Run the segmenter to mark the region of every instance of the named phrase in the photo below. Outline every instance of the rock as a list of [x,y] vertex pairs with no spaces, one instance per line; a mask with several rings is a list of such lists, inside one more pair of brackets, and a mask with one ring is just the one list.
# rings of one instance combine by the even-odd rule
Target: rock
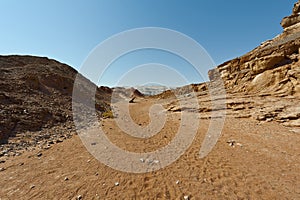
[[176,184],[179,184],[181,182],[178,180],[177,179]]
[[184,198],[184,200],[190,200],[190,197],[187,195],[185,195]]
[[65,176],[64,181],[68,181],[69,179],[70,178],[66,177]]
[[262,57],[258,59],[256,59],[252,61],[250,61],[251,69],[253,74],[257,74],[261,73],[265,71],[276,67],[276,64],[280,63],[285,60],[285,56],[281,54],[276,54],[278,55],[271,55]]
[[35,188],[35,185],[31,185],[30,188],[31,189]]
[[62,139],[58,139],[57,138],[56,143],[62,143],[64,141]]
[[300,127],[300,119],[296,119],[298,120],[292,120],[282,123],[286,126],[289,127]]
[[287,28],[300,22],[300,15],[299,17],[300,9],[300,3],[299,1],[294,4],[294,7],[292,11],[292,15],[284,18],[281,22],[281,26],[284,28]]
[[82,195],[79,195],[75,198],[78,200],[82,200],[83,199]]
[[287,28],[300,22],[300,16],[298,15],[294,15],[287,17],[283,18],[282,22],[281,20],[281,25],[283,28]]
[[293,11],[293,15],[299,15],[300,11],[300,2],[299,1],[295,3],[294,6]]
[[119,186],[119,182],[115,182],[114,186],[115,184],[115,186]]
[[43,155],[40,151],[37,155],[37,157],[41,157]]
[[55,144],[54,140],[51,140],[49,141],[48,142],[49,145]]
[[154,165],[155,164],[158,164],[159,162],[159,160],[153,160]]
[[134,97],[132,98],[131,99],[130,101],[129,99],[129,103],[134,103],[135,97]]
[[4,171],[6,169],[4,168],[0,168],[0,172]]
[[284,109],[283,112],[279,113],[277,119],[282,120],[287,119],[292,120],[296,120],[300,118],[300,107],[295,107],[297,108],[291,107]]
[[268,118],[267,120],[266,118],[266,122],[270,122],[274,120],[272,118]]
[[235,145],[236,141],[234,140],[230,140],[226,142],[228,143],[228,145],[233,147]]

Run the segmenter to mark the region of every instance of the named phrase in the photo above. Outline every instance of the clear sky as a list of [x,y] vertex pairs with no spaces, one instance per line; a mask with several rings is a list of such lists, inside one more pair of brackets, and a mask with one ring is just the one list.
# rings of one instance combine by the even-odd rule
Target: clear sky
[[[20,54],[46,56],[68,64],[78,70],[92,50],[101,42],[113,35],[129,29],[145,27],[162,27],[178,31],[192,38],[205,48],[217,65],[225,61],[242,55],[256,47],[262,42],[272,38],[282,32],[280,22],[283,17],[291,14],[292,7],[296,0],[254,0],[250,1],[242,0],[192,0],[188,1],[164,0],[63,0],[28,0],[24,1],[16,0],[0,0],[0,54],[4,55],[11,54]],[[177,63],[176,71],[187,73],[186,76],[192,77],[188,82],[199,82],[204,81],[193,77],[193,71],[186,68],[182,60],[177,62],[175,56],[170,63],[164,61],[170,59],[166,52],[162,54],[150,50],[150,57],[145,50],[124,60],[115,69],[111,69],[99,84],[113,86],[123,73],[139,65],[154,62],[171,65]],[[129,85],[140,84],[133,76],[129,82],[123,83]],[[202,66],[206,71],[213,66]],[[125,66],[122,72],[121,66]],[[135,60],[139,58],[139,63]],[[147,72],[149,76],[152,72]]]

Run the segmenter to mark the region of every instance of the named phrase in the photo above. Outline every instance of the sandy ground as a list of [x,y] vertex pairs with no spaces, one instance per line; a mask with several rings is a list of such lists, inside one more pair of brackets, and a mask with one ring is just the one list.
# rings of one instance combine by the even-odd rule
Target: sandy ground
[[[190,199],[300,199],[300,135],[275,122],[261,123],[251,119],[237,119],[230,116],[226,118],[222,134],[212,152],[205,158],[199,159],[199,151],[210,121],[209,119],[200,119],[200,126],[193,142],[189,149],[174,163],[157,171],[139,174],[121,172],[113,169],[99,162],[89,153],[77,135],[61,143],[56,144],[47,150],[26,152],[18,157],[2,158],[0,165],[0,196],[0,200],[13,199],[182,199],[186,196]],[[138,139],[123,133],[116,125],[113,119],[107,119],[102,122],[102,126],[111,142],[129,151],[138,152],[147,152],[166,145],[174,138],[180,123],[180,112],[168,112],[167,122],[161,132],[148,139]],[[130,113],[134,121],[141,126],[146,126],[149,122],[148,110],[155,100],[139,101],[130,105]],[[227,142],[231,140],[235,141],[233,147]]]

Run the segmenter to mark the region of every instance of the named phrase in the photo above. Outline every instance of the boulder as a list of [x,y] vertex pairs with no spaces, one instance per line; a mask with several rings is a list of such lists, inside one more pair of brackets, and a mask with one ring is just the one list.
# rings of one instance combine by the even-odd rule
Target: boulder
[[285,17],[281,22],[281,26],[285,29],[296,24],[300,22],[300,14],[299,16],[300,10],[300,3],[299,1],[294,4],[294,7],[292,11],[292,15],[290,16]]
[[300,22],[300,16],[297,14],[298,15],[294,15],[283,18],[282,22],[281,20],[281,25],[283,28],[287,28]]
[[294,6],[293,10],[293,14],[296,15],[300,13],[300,2],[299,1],[295,3]]
[[254,74],[258,74],[267,70],[274,68],[279,64],[285,60],[285,56],[281,54],[276,54],[278,55],[272,55],[266,56],[256,60],[252,61],[250,65],[251,65],[252,71]]

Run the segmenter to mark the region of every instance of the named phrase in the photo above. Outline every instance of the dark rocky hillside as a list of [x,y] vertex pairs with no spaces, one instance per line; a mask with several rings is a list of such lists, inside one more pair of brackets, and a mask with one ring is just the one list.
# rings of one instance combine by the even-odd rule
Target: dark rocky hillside
[[[14,136],[22,135],[29,138],[37,132],[57,126],[64,126],[73,129],[72,104],[72,93],[74,80],[78,72],[66,64],[60,63],[54,60],[42,57],[26,56],[0,56],[0,107],[1,111],[0,116],[0,137],[1,143],[7,143],[7,139]],[[111,95],[111,89],[104,87],[98,87],[96,94],[96,107],[99,113],[109,109],[108,103]],[[84,77],[79,75],[84,83],[82,87],[91,88],[97,87]],[[39,133],[37,137],[43,137]],[[36,142],[40,141],[37,138]]]

